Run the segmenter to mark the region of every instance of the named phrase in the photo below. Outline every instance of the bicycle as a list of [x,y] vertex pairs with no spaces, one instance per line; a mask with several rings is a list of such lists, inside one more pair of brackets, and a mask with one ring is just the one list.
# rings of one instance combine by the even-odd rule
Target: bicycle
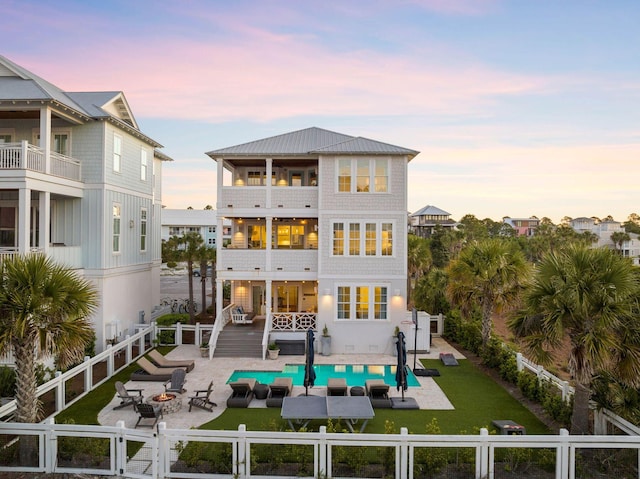
[[195,313],[197,310],[197,304],[195,301],[191,301],[187,298],[181,300],[180,304],[178,309],[180,313],[187,313],[191,312]]
[[172,299],[171,302],[171,312],[174,313],[181,312],[180,309],[181,305],[179,300],[177,299]]

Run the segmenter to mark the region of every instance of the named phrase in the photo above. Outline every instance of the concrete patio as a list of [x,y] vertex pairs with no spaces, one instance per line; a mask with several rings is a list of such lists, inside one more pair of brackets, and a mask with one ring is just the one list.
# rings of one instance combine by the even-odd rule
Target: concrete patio
[[[187,374],[186,391],[182,396],[182,407],[176,412],[164,415],[163,420],[168,428],[185,429],[196,427],[218,417],[226,408],[226,401],[232,391],[226,383],[234,370],[281,370],[285,364],[304,364],[305,356],[281,356],[275,360],[263,360],[252,358],[215,358],[211,360],[200,357],[199,348],[195,346],[179,346],[166,356],[171,359],[194,359],[195,369]],[[421,410],[443,410],[454,409],[446,396],[431,377],[417,377],[421,387],[410,387],[405,393],[405,397],[413,397]],[[315,364],[396,364],[396,359],[393,355],[367,354],[345,355],[332,354],[328,356],[315,355]],[[114,391],[114,398],[98,415],[99,424],[113,426],[120,420],[124,421],[126,427],[134,427],[139,415],[130,407],[114,410],[120,402]],[[213,379],[213,390],[211,398],[218,405],[210,412],[196,407],[189,412],[188,399],[195,390],[206,389]],[[458,360],[465,357],[440,338],[434,338],[430,353],[418,354],[418,359],[438,359],[441,353],[453,353]],[[163,381],[130,381],[124,384],[128,389],[143,389],[145,400],[164,391]],[[267,401],[253,398],[249,408],[264,408]],[[326,395],[326,387],[316,386],[311,391],[313,395]],[[294,386],[293,396],[304,394],[305,388],[301,386]],[[390,397],[400,397],[401,393],[392,386],[389,391]],[[409,367],[413,367],[413,354],[409,352],[407,363]]]

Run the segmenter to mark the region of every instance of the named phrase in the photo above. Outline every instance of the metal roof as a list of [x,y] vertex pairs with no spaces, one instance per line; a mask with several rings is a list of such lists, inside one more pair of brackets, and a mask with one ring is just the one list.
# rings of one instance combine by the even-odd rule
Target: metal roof
[[415,156],[419,153],[416,151],[360,137],[355,137],[315,127],[309,128],[229,147],[208,152],[206,154],[212,157],[251,156],[281,156],[331,154],[386,154]]
[[421,209],[411,215],[412,216],[432,215],[443,216],[450,216],[450,213],[431,205],[427,205]]

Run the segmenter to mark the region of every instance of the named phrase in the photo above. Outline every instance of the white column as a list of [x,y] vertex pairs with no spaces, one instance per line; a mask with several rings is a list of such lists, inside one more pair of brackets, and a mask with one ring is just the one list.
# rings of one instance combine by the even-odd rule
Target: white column
[[224,162],[222,158],[216,158],[217,168],[216,178],[217,182],[217,191],[216,210],[220,210],[223,204],[223,182],[224,166]]
[[265,262],[265,270],[269,272],[272,271],[272,261],[271,259],[272,251],[273,221],[273,216],[268,216],[265,218],[266,222],[266,246],[265,255],[266,253]]
[[49,174],[51,170],[50,166],[51,160],[51,109],[47,106],[43,106],[40,111],[40,147],[43,149],[45,157],[45,173]]
[[266,280],[266,289],[265,293],[266,295],[266,299],[265,297],[267,319],[270,320],[270,313],[272,313],[272,281],[270,280]]
[[50,242],[50,230],[49,226],[51,221],[50,214],[50,192],[41,191],[39,194],[39,239],[38,243],[41,251],[46,254],[48,254]]
[[17,234],[18,240],[18,252],[22,254],[27,254],[30,250],[30,227],[31,205],[31,190],[26,188],[19,188],[19,195],[18,218],[18,230]]
[[272,204],[272,180],[271,182],[272,174],[272,163],[273,163],[271,158],[267,158],[266,161],[266,201],[265,208],[271,208]]
[[[222,321],[223,299],[223,280],[219,279],[216,279],[216,321]],[[216,277],[219,278],[219,275]]]

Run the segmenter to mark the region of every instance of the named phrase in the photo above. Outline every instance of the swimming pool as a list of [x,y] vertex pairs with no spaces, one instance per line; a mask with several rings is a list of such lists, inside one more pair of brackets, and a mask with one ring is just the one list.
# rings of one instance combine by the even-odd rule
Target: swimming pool
[[[383,379],[385,383],[391,386],[396,386],[395,374],[396,370],[396,365],[344,365],[316,364],[314,368],[316,375],[315,386],[326,386],[328,378],[345,378],[348,387],[357,386],[364,386],[367,379]],[[235,370],[226,383],[237,381],[240,378],[254,378],[262,384],[271,384],[276,377],[292,377],[294,386],[303,386],[304,378],[304,364],[286,364],[282,371]],[[411,387],[421,386],[414,374],[407,367],[407,384]]]

